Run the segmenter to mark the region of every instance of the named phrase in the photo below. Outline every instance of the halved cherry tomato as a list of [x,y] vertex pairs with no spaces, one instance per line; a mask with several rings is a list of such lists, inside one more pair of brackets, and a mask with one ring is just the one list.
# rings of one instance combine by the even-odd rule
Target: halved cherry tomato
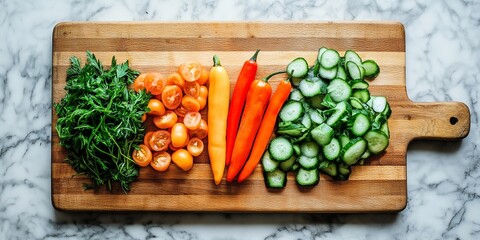
[[173,151],[175,151],[181,148],[182,147],[174,147],[171,142],[169,145],[169,149]]
[[155,131],[148,131],[144,136],[144,141],[143,141],[146,146],[150,148],[150,144],[149,142],[154,132]]
[[174,110],[177,115],[180,119],[181,116],[183,118],[188,112],[188,111],[185,107],[181,106],[179,107]]
[[205,86],[200,86],[199,93],[200,93],[198,97],[196,99],[199,101],[200,105],[200,110],[201,110],[206,106],[208,94],[208,88]]
[[164,105],[160,100],[156,99],[150,99],[148,103],[148,107],[150,110],[149,114],[153,115],[160,116],[164,115],[166,110]]
[[145,122],[147,118],[147,114],[143,114],[141,118],[141,121],[144,122]]
[[163,151],[167,149],[171,141],[171,135],[168,131],[164,130],[158,130],[153,133],[149,141],[149,144],[152,150],[155,151]]
[[193,157],[187,150],[183,149],[177,149],[172,155],[172,160],[175,164],[176,165],[183,170],[186,171],[190,170],[193,166]]
[[195,81],[196,82],[185,82],[184,90],[185,94],[191,96],[195,98],[199,96],[200,92],[200,87],[199,83]]
[[201,114],[198,112],[188,112],[185,116],[183,120],[183,122],[187,129],[192,130],[196,130],[200,127],[201,119],[202,121]]
[[201,107],[200,103],[196,98],[187,95],[182,98],[182,106],[186,109],[191,112],[196,112],[200,111],[200,107]]
[[209,79],[209,75],[210,71],[207,68],[203,67],[202,66],[202,71],[200,77],[197,81],[200,85],[204,85]]
[[175,72],[171,74],[167,77],[167,85],[176,85],[183,89],[184,85],[185,85],[185,81],[182,77],[178,72]]
[[198,138],[193,138],[191,139],[190,139],[188,144],[187,145],[187,149],[190,154],[194,156],[198,156],[202,153],[204,149],[204,145],[203,141]]
[[138,75],[136,79],[134,80],[133,87],[134,91],[138,92],[145,89],[144,81],[147,74],[145,73],[141,73],[143,74]]
[[155,125],[156,126],[161,129],[166,129],[170,128],[176,123],[177,123],[178,118],[174,111],[169,110],[165,112],[166,113],[162,116],[156,116],[153,118],[153,122]]
[[132,154],[132,157],[136,164],[142,167],[149,165],[152,159],[152,153],[148,147],[146,145],[140,144],[139,146],[138,144],[138,149],[135,149]]
[[188,130],[186,127],[183,123],[175,123],[171,130],[171,141],[173,146],[179,148],[177,147],[182,147],[186,145],[188,142],[187,143],[188,135]]
[[184,63],[179,66],[178,71],[185,81],[189,82],[193,82],[199,79],[201,75],[202,71],[202,66],[199,62],[193,61],[189,61]]
[[176,109],[181,103],[183,95],[182,91],[178,86],[174,85],[167,85],[161,94],[161,97],[162,101],[166,108],[171,109]]
[[151,72],[146,75],[144,82],[145,87],[147,91],[154,95],[158,95],[161,94],[164,89],[166,81],[163,77],[163,75],[157,72]]
[[206,121],[202,119],[201,118],[200,125],[197,130],[190,130],[189,133],[190,138],[196,138],[203,139],[207,137],[208,133],[208,126]]
[[171,157],[169,153],[167,152],[157,152],[159,153],[155,153],[151,162],[150,163],[151,167],[157,171],[162,171],[162,172],[167,170],[171,162]]

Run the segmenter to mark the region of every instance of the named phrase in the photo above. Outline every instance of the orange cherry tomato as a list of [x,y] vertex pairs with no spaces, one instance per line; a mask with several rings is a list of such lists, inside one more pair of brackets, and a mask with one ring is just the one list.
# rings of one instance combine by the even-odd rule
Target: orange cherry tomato
[[205,86],[200,86],[199,92],[199,96],[196,99],[199,101],[200,105],[200,110],[204,109],[205,105],[206,106],[208,94],[208,88]]
[[202,119],[201,118],[200,124],[198,128],[199,129],[194,130],[190,130],[189,133],[190,138],[196,138],[203,139],[207,137],[208,133],[208,126],[206,121]]
[[161,94],[166,84],[166,80],[163,77],[163,75],[157,72],[152,72],[147,74],[144,81],[145,82],[144,84],[147,91],[154,95],[158,95]]
[[177,123],[178,118],[174,111],[169,110],[165,112],[166,113],[162,116],[156,116],[153,118],[153,122],[155,125],[156,126],[161,129],[166,129],[170,128],[176,123]]
[[143,114],[141,118],[141,121],[144,122],[145,122],[147,118],[147,114]]
[[139,146],[138,144],[138,149],[135,149],[132,154],[132,157],[133,159],[136,164],[142,167],[149,165],[152,159],[152,153],[148,147],[146,145],[140,144]]
[[180,106],[182,99],[183,95],[182,91],[178,86],[174,85],[168,85],[170,86],[166,86],[161,95],[161,97],[162,101],[166,108],[171,109],[175,109]]
[[144,140],[143,142],[146,146],[150,148],[150,144],[149,142],[154,132],[155,131],[148,131],[144,136]]
[[141,73],[143,74],[138,75],[136,79],[134,80],[133,87],[134,91],[138,92],[145,89],[144,81],[147,74],[145,73]]
[[183,122],[187,129],[192,130],[196,130],[200,127],[201,119],[202,121],[201,114],[198,112],[188,112],[185,116],[183,120]]
[[158,130],[153,133],[149,141],[149,144],[152,150],[155,151],[163,151],[167,149],[171,141],[171,135],[168,131],[164,130]]
[[171,155],[167,152],[157,152],[159,153],[155,153],[151,162],[150,163],[151,167],[157,171],[161,171],[162,172],[167,170],[170,165],[171,161]]
[[202,153],[204,149],[204,145],[203,141],[198,138],[193,138],[191,139],[190,139],[188,144],[187,145],[187,149],[189,153],[193,156],[198,156]]
[[179,107],[174,110],[178,117],[181,118],[179,117],[183,118],[188,112],[188,109],[184,108],[186,107],[181,106]]
[[175,72],[171,74],[167,77],[167,85],[176,85],[183,89],[184,85],[185,85],[185,81],[182,77],[178,72]]
[[200,77],[197,81],[200,85],[204,85],[209,79],[209,76],[210,72],[207,68],[203,67],[202,70]]
[[187,150],[183,149],[178,149],[173,153],[171,157],[173,162],[180,168],[185,171],[186,171],[190,170],[193,166],[193,157]]
[[149,114],[153,115],[160,116],[164,115],[166,110],[164,105],[160,100],[156,99],[150,99],[148,103],[148,107],[150,110]]
[[173,146],[171,142],[169,145],[169,149],[173,151],[175,151],[181,148],[182,147],[178,147],[178,148]]
[[189,111],[193,112],[197,112],[200,111],[201,106],[200,101],[199,102],[196,98],[187,95],[182,98],[182,106]]
[[173,147],[175,147],[177,148],[185,146],[188,142],[187,143],[188,134],[188,130],[184,124],[182,123],[175,123],[171,130],[171,140]]
[[202,73],[202,66],[199,62],[193,61],[189,61],[180,65],[178,69],[178,73],[182,76],[185,81],[189,82],[193,82],[199,79]]
[[199,96],[200,88],[200,86],[198,82],[185,82],[184,90],[185,94],[191,96],[195,98]]

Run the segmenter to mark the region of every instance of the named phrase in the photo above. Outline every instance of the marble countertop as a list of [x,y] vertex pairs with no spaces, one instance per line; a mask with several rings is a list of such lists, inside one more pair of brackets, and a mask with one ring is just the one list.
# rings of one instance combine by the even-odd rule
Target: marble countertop
[[[480,140],[479,136],[480,52],[480,2],[472,0],[434,1],[273,1],[240,1],[153,1],[24,1],[2,0],[0,7],[0,239],[250,239],[480,239]],[[224,21],[265,20],[391,20],[403,23],[406,31],[407,89],[410,98],[417,102],[459,101],[467,104],[471,112],[471,130],[469,136],[458,142],[415,141],[409,147],[407,157],[408,203],[406,209],[397,214],[241,214],[107,213],[67,213],[55,211],[51,204],[50,175],[51,127],[52,29],[60,21],[107,21],[178,21],[207,20]]]

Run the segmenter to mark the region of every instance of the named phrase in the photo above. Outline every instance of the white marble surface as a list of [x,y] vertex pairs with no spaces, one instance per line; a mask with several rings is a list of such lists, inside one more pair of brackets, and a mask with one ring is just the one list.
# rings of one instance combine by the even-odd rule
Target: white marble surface
[[[478,103],[480,88],[480,1],[467,0],[437,1],[376,1],[372,0],[344,1],[256,1],[216,1],[212,0],[194,1],[78,1],[0,0],[0,239],[254,239],[480,239],[480,137],[478,132],[480,107]],[[410,98],[416,101],[460,101],[467,104],[471,112],[471,131],[469,136],[461,142],[413,142],[408,149],[408,206],[398,214],[194,214],[134,213],[115,214],[97,213],[65,213],[54,211],[50,198],[51,69],[51,38],[54,25],[61,21],[83,21],[124,20],[128,21],[161,20],[304,20],[394,20],[402,22],[406,27],[407,68],[407,88]]]

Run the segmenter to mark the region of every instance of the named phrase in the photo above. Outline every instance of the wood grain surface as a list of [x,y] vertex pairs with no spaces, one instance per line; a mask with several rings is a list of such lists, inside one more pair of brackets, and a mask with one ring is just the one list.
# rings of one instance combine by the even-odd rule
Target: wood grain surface
[[[85,51],[90,50],[105,63],[109,63],[113,54],[119,61],[129,60],[132,68],[142,72],[155,70],[168,74],[176,70],[177,66],[187,60],[197,60],[207,66],[211,66],[213,54],[217,54],[229,73],[232,91],[243,62],[251,56],[256,49],[260,49],[258,78],[282,69],[295,57],[303,56],[312,65],[321,46],[336,49],[342,53],[349,49],[357,51],[363,59],[374,59],[380,65],[381,73],[375,80],[370,82],[371,95],[383,95],[387,97],[393,112],[389,121],[391,140],[386,153],[368,160],[364,166],[354,166],[349,181],[332,181],[329,177],[322,175],[319,185],[313,188],[303,188],[296,186],[293,174],[289,175],[286,189],[273,191],[265,188],[260,165],[246,182],[239,184],[229,184],[224,180],[218,187],[214,184],[206,153],[195,158],[195,165],[191,171],[185,172],[172,165],[166,173],[156,172],[149,167],[141,169],[138,181],[133,184],[129,193],[125,194],[117,187],[111,193],[105,189],[83,191],[82,184],[90,182],[87,178],[75,175],[74,171],[64,160],[66,153],[60,145],[55,129],[56,115],[52,112],[52,202],[54,207],[61,210],[100,211],[181,211],[212,212],[371,212],[400,211],[406,206],[407,192],[406,151],[410,141],[417,138],[444,140],[457,140],[466,136],[470,128],[470,114],[465,104],[453,102],[445,103],[414,103],[407,97],[405,74],[405,33],[402,24],[393,22],[252,22],[148,23],[100,23],[96,22],[82,23],[69,22],[57,24],[53,32],[53,102],[57,102],[65,95],[64,86],[70,56],[75,55],[85,61]],[[280,77],[270,80],[274,90]]]

